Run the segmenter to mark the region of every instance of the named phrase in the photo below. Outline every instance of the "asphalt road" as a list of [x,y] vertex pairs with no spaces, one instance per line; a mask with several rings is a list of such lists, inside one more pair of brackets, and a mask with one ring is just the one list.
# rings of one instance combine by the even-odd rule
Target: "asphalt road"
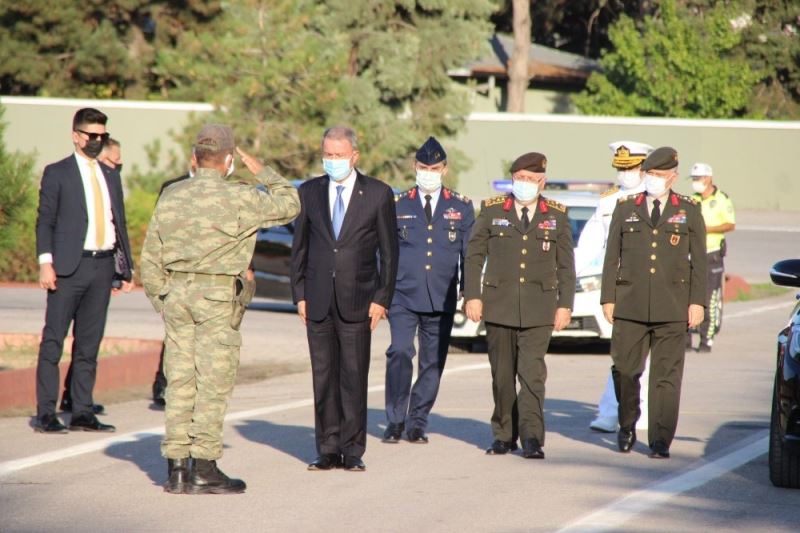
[[[77,433],[50,436],[33,433],[28,418],[0,418],[0,531],[186,531],[190,530],[287,531],[753,531],[796,532],[800,521],[800,491],[773,488],[768,479],[766,452],[776,333],[785,322],[794,298],[787,296],[727,305],[724,326],[711,354],[687,354],[680,421],[670,461],[650,460],[642,443],[629,455],[617,453],[614,436],[596,433],[587,429],[606,379],[610,358],[591,345],[557,346],[548,356],[546,461],[525,461],[518,454],[493,458],[482,453],[490,442],[491,380],[485,354],[452,354],[429,426],[429,445],[382,444],[384,358],[389,329],[382,323],[373,340],[366,473],[308,472],[304,466],[315,457],[310,373],[306,371],[240,387],[235,390],[225,428],[225,454],[219,464],[224,471],[249,483],[247,493],[238,496],[198,497],[168,495],[159,487],[166,479],[166,466],[158,451],[164,413],[150,409],[147,399],[110,405],[104,421],[117,425],[118,432],[112,436]],[[243,361],[286,360],[307,368],[305,333],[296,316],[284,306],[261,305],[245,317]],[[140,292],[113,299],[107,335],[160,338],[161,325]],[[0,288],[0,328],[5,331],[41,331],[44,296],[36,289]],[[782,246],[798,238],[792,231],[741,231],[742,243],[753,243],[751,252],[736,260],[765,281],[764,264],[772,259],[755,245],[772,234]]]

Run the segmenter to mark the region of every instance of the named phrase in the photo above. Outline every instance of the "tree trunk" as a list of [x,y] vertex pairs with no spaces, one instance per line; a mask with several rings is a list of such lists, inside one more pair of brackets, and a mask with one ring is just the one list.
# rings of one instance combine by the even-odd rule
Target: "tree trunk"
[[507,112],[521,113],[525,111],[525,95],[529,81],[528,61],[531,42],[531,31],[530,0],[513,0],[513,24],[514,46],[512,56],[507,67],[509,79],[508,86],[508,99]]

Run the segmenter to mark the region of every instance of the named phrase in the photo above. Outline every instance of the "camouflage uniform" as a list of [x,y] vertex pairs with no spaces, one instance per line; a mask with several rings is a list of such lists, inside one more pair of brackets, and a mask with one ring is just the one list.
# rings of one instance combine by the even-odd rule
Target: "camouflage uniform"
[[193,179],[177,183],[165,190],[150,221],[142,253],[141,273],[144,289],[156,310],[163,314],[166,332],[165,372],[168,384],[166,394],[166,434],[162,446],[162,455],[169,459],[193,458],[215,460],[222,456],[222,424],[235,379],[241,342],[239,327],[243,310],[239,276],[246,270],[253,254],[257,229],[286,224],[295,218],[300,208],[297,191],[289,182],[270,168],[265,168],[255,179],[270,191],[262,191],[248,184],[226,182],[216,169],[199,168]]

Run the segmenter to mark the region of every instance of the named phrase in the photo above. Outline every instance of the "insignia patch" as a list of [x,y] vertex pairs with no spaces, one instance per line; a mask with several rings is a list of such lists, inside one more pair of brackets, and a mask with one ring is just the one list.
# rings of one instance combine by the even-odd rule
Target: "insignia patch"
[[632,213],[626,220],[625,218],[625,222],[640,222],[641,220],[637,213]]
[[551,246],[551,242],[547,240],[545,240],[544,242],[543,240],[542,247],[543,251],[547,252],[549,251]]
[[455,241],[457,237],[457,232],[455,231],[449,231],[448,233],[448,237],[450,242],[455,242]]
[[495,226],[510,226],[510,221],[506,219],[498,218],[496,218],[492,220],[492,225]]
[[456,210],[453,208],[449,208],[444,212],[443,216],[445,220],[462,220],[463,217],[461,212]]
[[671,224],[684,224],[687,222],[687,218],[686,213],[680,213],[670,217],[667,222]]
[[679,244],[680,240],[680,235],[674,234],[670,236],[670,244],[674,246],[676,246]]
[[538,229],[551,230],[556,230],[557,228],[557,221],[554,219],[549,219],[539,223],[537,226]]

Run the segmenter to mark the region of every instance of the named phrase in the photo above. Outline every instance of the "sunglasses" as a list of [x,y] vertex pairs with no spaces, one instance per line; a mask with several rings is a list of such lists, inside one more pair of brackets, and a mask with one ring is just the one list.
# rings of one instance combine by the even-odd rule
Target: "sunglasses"
[[107,132],[103,133],[94,133],[85,131],[80,129],[74,130],[87,136],[89,140],[93,141],[96,140],[101,140],[104,142],[108,140],[111,134]]

